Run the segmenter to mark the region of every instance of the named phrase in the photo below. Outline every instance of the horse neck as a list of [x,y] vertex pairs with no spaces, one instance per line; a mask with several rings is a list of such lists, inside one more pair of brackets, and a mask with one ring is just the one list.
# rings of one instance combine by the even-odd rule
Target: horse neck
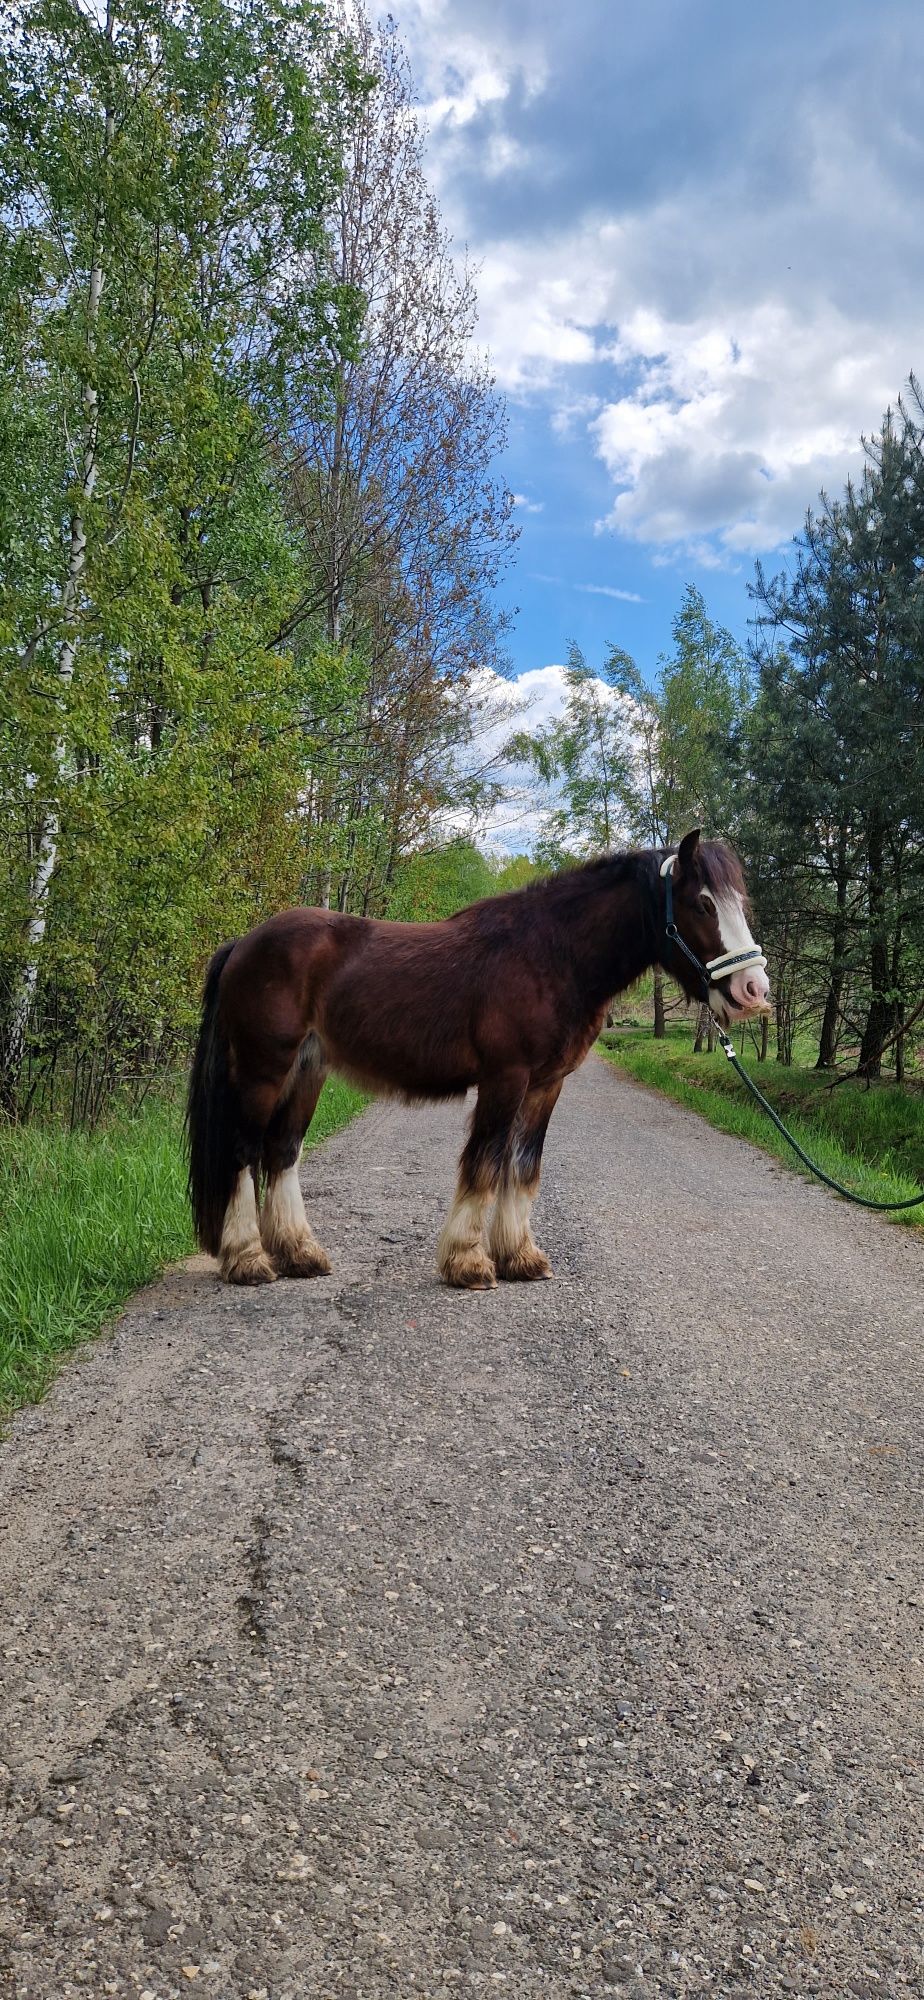
[[589,1001],[597,1006],[633,984],[655,961],[658,955],[656,924],[651,884],[640,858],[637,870],[630,869],[614,880],[601,870],[599,883],[589,884],[569,926],[569,942]]

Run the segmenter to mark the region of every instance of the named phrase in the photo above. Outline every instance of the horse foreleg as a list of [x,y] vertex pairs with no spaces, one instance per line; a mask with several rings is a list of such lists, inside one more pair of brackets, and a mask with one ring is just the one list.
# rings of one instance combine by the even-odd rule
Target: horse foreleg
[[263,1141],[263,1165],[267,1177],[260,1224],[263,1245],[279,1275],[305,1278],[330,1273],[330,1262],[308,1223],[299,1180],[298,1165],[303,1139],[312,1118],[326,1075],[312,1054],[307,1062],[303,1055],[292,1088],[273,1115]]
[[532,1205],[539,1188],[542,1152],[547,1128],[562,1086],[563,1078],[553,1084],[530,1092],[525,1097],[502,1170],[490,1229],[489,1246],[498,1278],[523,1281],[552,1278],[552,1268],[546,1255],[533,1239],[530,1223]]
[[482,1289],[493,1287],[496,1281],[495,1266],[486,1252],[483,1239],[485,1211],[498,1182],[510,1142],[511,1131],[524,1096],[528,1079],[526,1071],[510,1071],[480,1087],[468,1140],[461,1157],[456,1195],[440,1236],[437,1251],[438,1268],[445,1282],[456,1287]]

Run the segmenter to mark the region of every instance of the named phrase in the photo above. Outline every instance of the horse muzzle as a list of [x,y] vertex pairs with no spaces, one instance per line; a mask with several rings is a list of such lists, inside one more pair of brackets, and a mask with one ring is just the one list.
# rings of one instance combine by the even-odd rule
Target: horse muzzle
[[716,979],[710,965],[710,1005],[726,1027],[736,1021],[758,1017],[771,1013],[769,981],[762,960],[742,967],[727,976]]

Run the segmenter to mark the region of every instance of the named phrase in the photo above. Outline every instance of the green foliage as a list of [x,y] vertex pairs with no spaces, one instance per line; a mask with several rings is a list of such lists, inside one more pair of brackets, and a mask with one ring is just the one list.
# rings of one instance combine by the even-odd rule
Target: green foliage
[[[0,1408],[40,1396],[64,1354],[114,1316],[126,1298],[170,1261],[189,1254],[194,1248],[186,1189],[186,1160],[181,1138],[181,1114],[174,1100],[151,1099],[135,1117],[123,1117],[93,1134],[36,1126],[0,1130]],[[332,1078],[326,1085],[309,1132],[309,1146],[341,1127],[361,1109],[366,1099],[348,1085]]]
[[433,921],[449,916],[471,903],[495,894],[499,881],[485,857],[468,841],[458,839],[440,848],[426,850],[406,857],[397,869],[387,912],[389,917],[405,921]]
[[11,556],[0,583],[0,634],[8,705],[0,746],[0,783],[10,834],[0,916],[1,968],[15,1013],[18,981],[39,953],[44,1016],[30,1052],[33,1070],[52,1067],[60,1042],[120,1046],[127,1061],[166,1024],[181,1029],[208,922],[222,929],[254,921],[268,892],[292,893],[299,874],[285,830],[303,767],[290,728],[298,681],[277,640],[301,588],[294,547],[267,450],[304,375],[316,376],[331,294],[316,266],[338,163],[327,132],[327,99],[346,77],[317,5],[269,0],[243,12],[229,0],[180,9],[173,0],[133,0],[105,20],[59,0],[25,0],[0,37],[0,84],[8,119],[1,174],[5,256],[0,262],[0,470]]
[[[18,1116],[50,1106],[92,1123],[117,1084],[172,1068],[185,1046],[203,965],[216,945],[288,902],[323,901],[358,910],[384,908],[401,855],[425,839],[436,810],[478,790],[457,751],[470,726],[464,674],[491,653],[490,587],[509,542],[507,497],[490,476],[503,419],[488,379],[468,368],[463,339],[474,305],[469,277],[456,277],[421,170],[419,138],[393,27],[377,38],[357,9],[347,25],[315,0],[131,0],[105,14],[60,0],[19,0],[0,24],[0,657],[5,696],[0,723],[0,1087]],[[343,214],[387,215],[343,259]],[[329,449],[351,383],[350,460],[335,467]],[[331,616],[330,557],[336,574],[337,616]]]
[[537,860],[525,855],[518,855],[498,866],[494,880],[496,893],[505,893],[518,890],[539,877],[543,871]]
[[924,982],[924,588],[924,406],[913,378],[896,416],[888,412],[877,438],[867,442],[864,476],[837,501],[821,496],[817,513],[810,513],[786,571],[770,580],[759,567],[756,579],[758,695],[740,744],[743,763],[756,780],[740,836],[760,875],[780,976],[777,982],[789,1018],[798,1001],[822,1014],[820,1062],[830,1064],[840,1046],[852,1047],[864,1073],[878,1076],[888,1046],[903,1055],[903,1025],[917,1007]]
[[717,831],[728,823],[733,782],[728,747],[736,722],[749,701],[745,658],[728,632],[710,619],[700,592],[689,585],[673,625],[673,652],[661,660],[656,687],[648,686],[630,654],[612,645],[600,669],[594,672],[577,647],[571,647],[566,675],[566,701],[563,716],[535,733],[520,731],[508,746],[509,757],[528,762],[557,799],[546,812],[539,849],[548,866],[562,865],[569,855],[606,851],[621,843],[673,844],[695,823]]
[[729,766],[728,747],[734,731],[748,707],[749,690],[745,657],[729,633],[709,617],[703,598],[693,586],[688,586],[672,628],[673,651],[662,663],[659,681],[658,784],[658,814],[672,844],[692,825],[701,824],[708,833],[722,832],[731,822],[733,773]]
[[406,856],[397,867],[386,914],[400,921],[434,921],[450,915],[476,901],[522,888],[545,872],[538,861],[522,854],[502,863],[487,857],[472,842],[459,837],[439,847],[423,849]]
[[676,845],[685,831],[699,823],[710,834],[727,830],[733,817],[735,771],[729,759],[729,743],[750,702],[745,657],[729,633],[710,618],[701,594],[689,585],[672,625],[672,653],[661,657],[656,685],[648,686],[631,658],[613,648],[607,666],[607,677],[629,707],[630,752],[623,801],[633,838],[655,845]]

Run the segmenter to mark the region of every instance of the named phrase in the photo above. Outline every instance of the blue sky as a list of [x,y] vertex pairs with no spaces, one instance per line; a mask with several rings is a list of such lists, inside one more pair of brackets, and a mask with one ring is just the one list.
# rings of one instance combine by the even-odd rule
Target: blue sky
[[651,676],[688,580],[701,587],[711,612],[744,640],[755,554],[773,564],[822,485],[837,492],[860,463],[859,433],[874,430],[911,369],[924,373],[924,266],[920,254],[920,191],[924,184],[924,39],[911,0],[837,0],[747,8],[738,0],[557,0],[398,0],[394,10],[412,62],[428,131],[428,169],[454,240],[479,266],[480,336],[508,402],[511,444],[504,464],[522,532],[506,597],[521,608],[509,649],[517,674],[560,662],[575,637],[593,664],[611,640],[627,648]]

